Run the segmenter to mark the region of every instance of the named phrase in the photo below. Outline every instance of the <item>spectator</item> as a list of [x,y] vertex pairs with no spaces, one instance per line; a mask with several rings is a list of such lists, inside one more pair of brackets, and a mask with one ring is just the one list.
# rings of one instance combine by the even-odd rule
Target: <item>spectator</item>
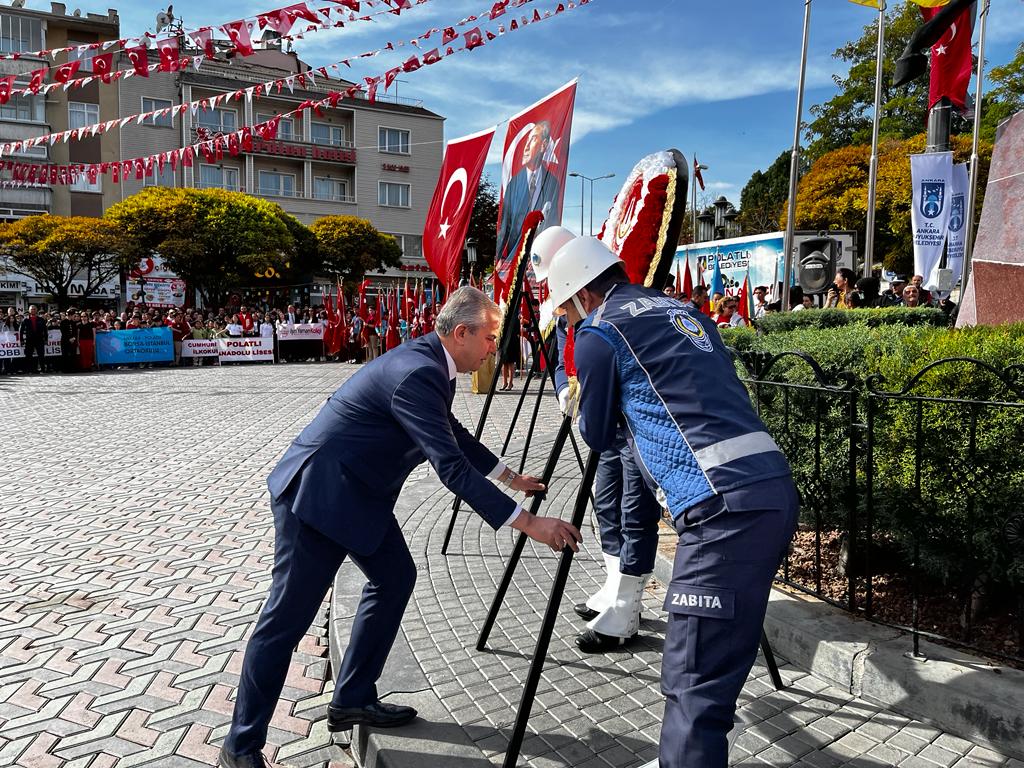
[[938,300],[938,306],[946,315],[951,326],[955,324],[958,312],[958,305],[952,301],[948,295]]
[[826,298],[825,307],[847,309],[851,307],[852,302],[848,301],[847,294],[853,291],[856,278],[855,274],[850,268],[843,267],[838,269],[833,282],[833,287],[829,289]]
[[718,308],[720,303],[724,297],[724,294],[716,291],[711,296],[710,310],[713,316],[718,312]]
[[920,306],[931,306],[933,302],[933,298],[930,292],[924,288],[924,277],[921,275],[913,275],[910,283],[918,288]]
[[760,319],[764,317],[767,312],[768,306],[766,302],[766,298],[768,291],[768,287],[762,285],[754,288],[753,292],[754,300],[753,319]]
[[43,373],[45,359],[45,348],[48,335],[47,324],[44,318],[39,316],[37,306],[31,304],[28,316],[21,321],[19,331],[24,352],[26,372]]
[[697,311],[702,311],[708,299],[708,291],[707,286],[699,285],[693,287],[690,302]]
[[719,311],[714,315],[713,319],[719,327],[744,327],[748,325],[745,319],[737,313],[738,299],[734,296],[722,297],[719,303]]
[[241,323],[237,314],[231,317],[230,321],[226,325],[227,336],[231,338],[240,338],[243,334],[243,329]]
[[84,372],[93,370],[95,358],[95,339],[96,325],[91,319],[88,312],[82,312],[78,324],[78,370]]
[[[13,308],[9,308],[8,312],[0,316],[0,337],[8,341],[14,341],[17,337],[19,329],[19,324],[14,313]],[[0,357],[0,373],[7,374],[11,374],[15,372],[18,366],[15,359],[4,357]]]
[[880,284],[878,277],[862,277],[856,281],[856,289],[861,294],[863,302],[862,306],[867,307],[873,307],[877,306],[879,300]]
[[876,306],[883,308],[903,305],[903,289],[907,283],[906,277],[902,275],[896,275],[890,283],[888,290],[881,295]]
[[274,338],[275,328],[270,314],[268,313],[264,315],[264,316],[259,326],[259,336],[263,338]]
[[70,308],[60,323],[59,328],[61,336],[61,370],[65,373],[74,373],[77,367],[78,347],[78,331],[79,311]]
[[916,307],[920,306],[920,289],[915,285],[911,284],[904,287],[902,295],[903,305],[907,307]]
[[252,313],[248,310],[246,306],[241,306],[238,315],[239,321],[242,327],[242,336],[255,336],[255,319]]
[[298,316],[294,305],[289,304],[283,320],[284,323],[288,325],[295,325],[298,321]]
[[174,353],[174,366],[180,365],[182,345],[183,340],[191,335],[191,327],[183,313],[179,313],[173,308],[168,311],[164,324],[171,328],[172,334]]

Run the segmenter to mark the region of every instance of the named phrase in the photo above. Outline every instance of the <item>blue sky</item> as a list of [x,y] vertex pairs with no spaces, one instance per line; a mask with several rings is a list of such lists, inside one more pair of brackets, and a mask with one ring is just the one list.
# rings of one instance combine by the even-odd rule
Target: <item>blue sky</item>
[[[594,0],[589,6],[502,37],[477,50],[403,76],[399,94],[422,99],[426,107],[447,116],[446,138],[457,137],[502,121],[573,77],[580,77],[569,169],[594,177],[613,172],[617,178],[594,184],[594,228],[599,227],[622,180],[640,156],[672,146],[708,165],[706,195],[725,195],[738,205],[738,194],[754,170],[766,168],[792,141],[804,2],[800,0],[732,0],[728,2],[697,2],[693,0]],[[310,35],[295,45],[302,58],[315,67],[378,47],[383,41],[412,38],[431,26],[442,26],[489,8],[492,0],[432,0],[399,16]],[[877,12],[844,0],[813,0],[810,53],[805,108],[834,94],[832,78],[839,65],[830,54],[845,41],[857,38]],[[992,0],[985,55],[990,64],[1005,64],[1024,35],[1024,0]],[[226,0],[213,4],[196,0],[174,0],[174,12],[189,28],[226,22],[289,4],[292,0]],[[159,6],[133,1],[119,7],[124,36],[151,29]],[[579,180],[571,179],[566,196],[562,222],[576,230],[580,226]],[[390,58],[369,59],[364,74],[376,74],[410,55],[400,50]],[[490,158],[496,161],[504,134],[500,126]],[[531,7],[552,8],[558,0],[536,0]],[[495,161],[486,168],[493,180],[501,171]],[[117,2],[103,3],[83,10],[101,12]],[[310,7],[324,7],[324,0],[311,0]]]

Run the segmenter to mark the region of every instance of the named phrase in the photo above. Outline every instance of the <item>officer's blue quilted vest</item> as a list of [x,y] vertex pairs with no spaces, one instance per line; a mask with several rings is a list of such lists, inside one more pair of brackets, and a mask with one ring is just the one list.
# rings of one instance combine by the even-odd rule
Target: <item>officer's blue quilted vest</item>
[[788,463],[754,411],[746,389],[737,376],[732,359],[712,321],[693,308],[654,290],[631,284],[619,284],[609,291],[604,303],[585,319],[578,333],[597,333],[615,349],[621,394],[621,407],[645,472],[653,482],[674,518],[688,508],[714,495],[766,479],[787,476],[790,471]]

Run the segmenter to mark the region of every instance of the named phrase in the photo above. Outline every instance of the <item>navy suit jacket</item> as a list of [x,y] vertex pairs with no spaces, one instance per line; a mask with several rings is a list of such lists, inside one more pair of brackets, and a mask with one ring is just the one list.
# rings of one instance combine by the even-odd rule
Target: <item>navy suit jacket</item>
[[[498,233],[497,252],[499,259],[514,257],[519,247],[522,236],[522,228],[526,215],[533,210],[541,210],[546,218],[539,230],[558,222],[559,218],[557,208],[559,204],[560,184],[556,175],[545,169],[541,178],[541,189],[535,206],[530,205],[527,171],[523,168],[511,178],[504,195]],[[544,208],[547,203],[551,203],[546,212]]]
[[410,472],[427,459],[444,485],[464,499],[496,530],[514,513],[518,503],[503,493],[486,476],[498,463],[498,458],[475,439],[450,413],[454,390],[441,341],[434,332],[401,345],[364,366],[330,397],[313,421],[295,439],[267,480],[273,500],[285,502],[301,520],[357,554],[369,555],[378,547],[394,516],[394,505]]

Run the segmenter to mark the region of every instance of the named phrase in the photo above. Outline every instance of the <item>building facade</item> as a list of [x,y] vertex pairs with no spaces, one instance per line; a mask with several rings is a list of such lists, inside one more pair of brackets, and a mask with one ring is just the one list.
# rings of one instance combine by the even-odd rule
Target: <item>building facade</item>
[[276,203],[307,225],[326,215],[354,215],[368,220],[380,231],[395,237],[403,251],[403,269],[391,269],[379,278],[385,283],[429,275],[422,252],[422,230],[442,161],[444,119],[413,101],[346,99],[333,108],[295,110],[305,101],[324,99],[331,91],[343,91],[352,83],[315,74],[296,56],[271,42],[250,57],[204,61],[198,71],[193,68],[175,74],[120,80],[120,109],[125,116],[217,97],[268,82],[302,74],[306,82],[250,98],[228,99],[215,107],[187,111],[183,115],[129,123],[120,129],[122,154],[126,159],[189,146],[218,133],[228,133],[290,112],[280,120],[275,140],[254,139],[252,150],[209,163],[199,154],[191,167],[169,168],[139,181],[133,177],[121,182],[119,193],[125,198],[147,185],[229,189],[262,197]]

